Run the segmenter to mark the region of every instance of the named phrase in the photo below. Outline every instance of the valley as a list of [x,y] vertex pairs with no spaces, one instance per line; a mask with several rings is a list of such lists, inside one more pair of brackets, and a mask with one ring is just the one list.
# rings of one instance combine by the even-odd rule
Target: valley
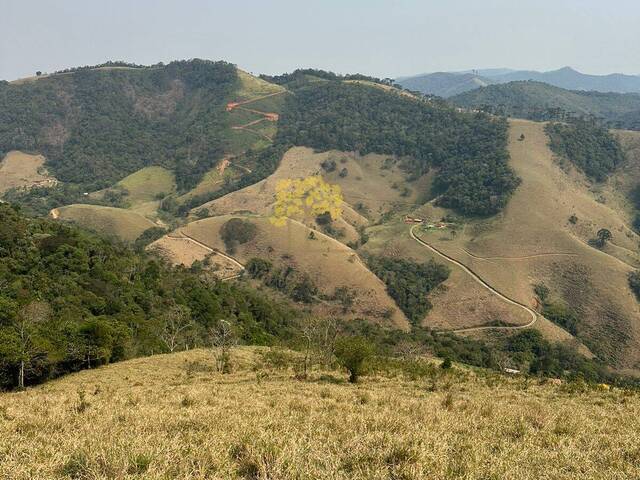
[[[553,344],[561,345],[627,375],[640,372],[640,307],[628,284],[628,276],[640,267],[639,237],[631,227],[634,211],[627,198],[640,180],[638,132],[615,131],[626,159],[600,182],[587,177],[577,164],[550,149],[547,123],[515,119],[504,120],[480,113],[457,111],[446,104],[422,99],[376,79],[343,76],[308,69],[279,77],[256,77],[223,63],[177,63],[162,68],[83,72],[85,76],[103,75],[117,97],[120,87],[133,102],[135,128],[165,131],[167,118],[178,127],[187,113],[205,123],[219,143],[215,148],[165,144],[174,160],[161,159],[114,176],[102,173],[101,189],[83,191],[90,183],[74,183],[66,173],[60,184],[40,185],[44,178],[26,172],[20,188],[7,191],[6,197],[38,212],[45,210],[54,220],[69,222],[133,245],[171,264],[207,278],[246,285],[300,308],[307,315],[368,323],[391,330],[448,332],[490,345],[502,344],[520,331],[533,330]],[[279,226],[273,220],[277,188],[281,182],[316,177],[340,190],[340,216],[313,215],[304,208]],[[76,74],[38,79],[29,88],[77,83]],[[201,164],[188,172],[180,159],[186,148],[201,149]],[[40,140],[42,153],[56,156],[55,147],[64,137],[53,139],[49,125]],[[224,230],[235,221],[246,230],[244,240],[225,239]],[[189,95],[211,95],[213,91],[225,93],[208,109]],[[140,80],[145,76],[162,79],[164,91],[153,92]],[[415,268],[425,278],[398,277],[395,268]],[[592,240],[601,229],[610,233],[610,240],[595,248]],[[62,110],[59,124],[67,124],[65,135],[78,135]],[[110,173],[118,166],[106,157],[100,169]],[[52,161],[53,173],[69,160]],[[7,156],[6,165],[14,165],[17,150]],[[421,224],[405,224],[405,216],[420,219]],[[355,123],[335,130],[334,121]],[[135,155],[124,143],[119,154]],[[41,155],[37,169],[49,164]]]

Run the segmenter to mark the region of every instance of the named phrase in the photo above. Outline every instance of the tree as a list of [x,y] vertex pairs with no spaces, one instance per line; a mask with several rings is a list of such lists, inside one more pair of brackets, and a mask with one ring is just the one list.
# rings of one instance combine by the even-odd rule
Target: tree
[[629,286],[634,293],[637,299],[640,301],[640,270],[635,270],[637,271],[630,272],[628,276],[628,280]]
[[37,301],[33,301],[23,307],[15,317],[13,323],[13,327],[15,338],[14,358],[18,361],[19,365],[18,380],[18,387],[23,390],[25,386],[25,371],[31,363],[33,359],[41,350],[40,346],[43,340],[38,331],[38,327],[50,317],[51,313],[50,307],[47,302]]
[[232,218],[225,223],[220,230],[220,235],[224,242],[227,250],[229,253],[233,254],[237,245],[247,243],[255,238],[257,231],[256,225],[249,221],[239,218]]
[[606,244],[606,242],[612,239],[612,234],[608,229],[604,228],[603,228],[597,231],[596,245],[600,248],[603,248]]
[[216,357],[216,367],[219,372],[225,374],[231,373],[232,366],[231,361],[231,348],[237,344],[237,337],[233,329],[230,321],[223,319],[218,322],[216,326],[210,329],[210,341]]
[[163,317],[164,323],[164,328],[160,335],[161,339],[172,354],[174,352],[185,332],[192,327],[191,316],[188,307],[181,305],[173,305],[168,310]]
[[306,315],[300,321],[299,326],[304,342],[303,375],[306,377],[308,369],[311,366],[313,353],[316,353],[320,360],[328,364],[332,356],[337,335],[337,321],[334,317],[320,318],[314,316]]
[[349,371],[349,383],[357,383],[358,379],[365,371],[366,361],[374,355],[374,349],[371,343],[363,337],[357,336],[340,337],[335,343],[334,353],[339,364]]

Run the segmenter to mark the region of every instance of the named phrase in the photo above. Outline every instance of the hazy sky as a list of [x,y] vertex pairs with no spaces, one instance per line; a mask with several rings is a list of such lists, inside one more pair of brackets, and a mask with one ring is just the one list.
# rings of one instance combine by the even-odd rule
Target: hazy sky
[[547,70],[569,65],[588,73],[622,72],[640,74],[640,0],[342,0],[172,0],[0,0],[0,79],[12,79],[31,75],[37,70],[48,71],[118,59],[146,64],[195,57],[227,60],[255,73],[280,73],[302,67],[317,67],[342,73],[358,72],[380,76],[395,76],[435,71],[493,67],[505,67]]

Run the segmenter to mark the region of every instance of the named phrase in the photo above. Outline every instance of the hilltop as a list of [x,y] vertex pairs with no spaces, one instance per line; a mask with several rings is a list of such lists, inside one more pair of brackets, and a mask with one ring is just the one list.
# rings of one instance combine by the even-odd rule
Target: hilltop
[[509,83],[488,86],[454,96],[450,100],[456,104],[469,109],[481,109],[498,114],[541,121],[548,120],[558,120],[570,117],[593,117],[603,121],[613,128],[640,129],[640,94],[635,93],[621,94],[568,90],[535,81],[516,81]]
[[21,392],[0,394],[0,448],[4,453],[0,474],[16,480],[32,478],[225,478],[376,479],[399,478],[491,478],[518,479],[631,478],[637,473],[640,460],[636,441],[640,415],[640,403],[637,393],[607,386],[589,386],[580,381],[563,383],[507,376],[457,365],[445,371],[439,361],[426,358],[380,359],[372,364],[373,371],[356,386],[347,384],[345,372],[317,363],[305,381],[293,378],[302,356],[286,350],[242,347],[232,349],[233,373],[224,375],[215,371],[215,356],[211,350],[196,350],[129,361],[79,373]]

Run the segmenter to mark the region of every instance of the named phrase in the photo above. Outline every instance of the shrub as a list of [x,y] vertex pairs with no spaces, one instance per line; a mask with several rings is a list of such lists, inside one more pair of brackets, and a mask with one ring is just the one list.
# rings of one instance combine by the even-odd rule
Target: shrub
[[555,304],[549,304],[544,307],[543,314],[545,317],[563,328],[573,335],[577,335],[579,321],[575,312],[565,305]]
[[364,374],[366,363],[374,354],[374,350],[373,346],[368,340],[363,337],[357,336],[347,336],[337,339],[335,346],[334,353],[339,364],[346,369],[347,369],[350,375],[349,380],[350,383],[356,383],[360,376]]
[[328,173],[335,171],[337,166],[335,160],[326,160],[321,163],[321,167]]
[[247,263],[245,267],[247,272],[253,278],[262,278],[271,271],[273,265],[270,261],[265,259],[255,257],[250,259]]

